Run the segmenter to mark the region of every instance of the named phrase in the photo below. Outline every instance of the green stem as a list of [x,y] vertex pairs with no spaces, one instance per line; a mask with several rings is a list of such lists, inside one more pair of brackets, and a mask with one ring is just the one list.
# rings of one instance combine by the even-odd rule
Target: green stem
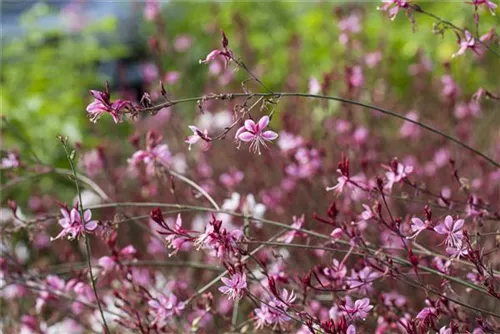
[[83,204],[80,188],[79,189],[78,176],[73,161],[75,151],[73,151],[73,156],[69,151],[66,143],[66,139],[61,137],[61,142],[63,146],[73,174],[77,193],[78,195],[79,203],[80,220],[84,227],[84,237],[87,256],[87,264],[89,269],[91,284],[96,300],[97,305],[102,319],[104,328],[106,333],[110,333],[104,314],[97,291],[95,278],[92,270],[90,241],[88,236],[85,232],[85,222]]

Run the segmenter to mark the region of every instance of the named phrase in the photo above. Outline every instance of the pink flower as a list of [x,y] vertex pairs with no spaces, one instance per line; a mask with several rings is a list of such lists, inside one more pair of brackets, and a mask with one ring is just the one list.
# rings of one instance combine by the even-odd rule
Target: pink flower
[[269,117],[266,115],[259,120],[257,124],[251,119],[247,119],[242,127],[238,129],[235,135],[235,139],[240,141],[247,142],[251,142],[250,149],[261,154],[260,149],[260,145],[267,147],[266,142],[272,141],[278,137],[278,134],[272,130],[264,131],[269,123]]
[[[348,177],[344,175],[341,175],[341,176],[337,178],[337,183],[335,186],[329,187],[326,188],[326,191],[334,191],[336,195],[340,195],[341,194],[348,183]],[[339,171],[338,169],[337,172],[341,173],[340,169]]]
[[[400,129],[400,136],[403,138],[416,138],[419,136],[420,132],[420,128],[415,124],[407,121],[408,122],[404,122],[404,123]],[[419,119],[418,113],[415,111],[410,111],[406,116],[407,118],[412,120],[414,121],[418,121]]]
[[411,224],[410,228],[413,234],[410,236],[405,237],[408,239],[412,239],[417,237],[421,232],[427,229],[430,223],[431,222],[426,221],[425,224],[420,218],[416,218],[416,217],[411,219]]
[[277,144],[282,152],[287,152],[292,151],[298,148],[304,144],[304,139],[299,135],[297,135],[297,136],[289,132],[281,131],[279,137]]
[[233,168],[227,173],[224,173],[220,175],[219,179],[221,183],[225,185],[227,188],[232,189],[242,181],[244,177],[244,173],[243,172]]
[[342,307],[345,312],[346,312],[354,318],[360,318],[363,320],[365,320],[369,312],[373,307],[370,303],[370,302],[369,298],[365,298],[358,300],[356,300],[353,305],[351,298],[347,298],[346,300],[346,304]]
[[94,220],[91,220],[91,211],[87,209],[84,213],[83,222],[78,209],[74,208],[70,211],[66,208],[62,208],[61,211],[63,218],[59,219],[58,223],[63,229],[55,238],[51,238],[51,240],[55,240],[65,236],[70,240],[77,238],[81,236],[87,231],[94,231],[97,227],[98,221]]
[[394,20],[398,13],[400,8],[408,8],[408,2],[410,1],[404,0],[383,0],[381,1],[385,4],[381,7],[376,8],[382,11],[387,11],[389,14],[389,19]]
[[174,43],[174,49],[178,52],[184,52],[188,50],[191,46],[193,41],[192,42],[192,38],[188,35],[180,35],[176,37]]
[[159,300],[149,300],[148,303],[151,312],[155,317],[152,324],[157,324],[160,328],[164,326],[167,320],[175,316],[180,315],[185,306],[185,302],[178,302],[176,294],[170,294],[167,299],[164,295],[160,295]]
[[14,153],[10,152],[8,152],[6,157],[2,158],[1,162],[0,163],[0,169],[2,169],[15,168],[20,166],[20,163],[18,155]]
[[332,259],[332,264],[330,267],[326,267],[322,270],[324,275],[332,280],[337,281],[342,281],[346,277],[347,271],[347,267],[336,259]]
[[346,334],[356,334],[356,328],[352,323],[347,329]]
[[393,164],[392,168],[388,168],[390,172],[386,172],[385,174],[388,181],[385,186],[386,189],[390,191],[395,183],[397,183],[401,181],[405,178],[411,173],[413,172],[413,166],[405,166],[401,163]]
[[471,2],[465,2],[467,3],[475,6],[476,10],[481,5],[483,5],[489,9],[492,15],[495,15],[495,11],[497,7],[497,6],[493,1],[489,0],[474,0]]
[[421,321],[425,323],[426,322],[434,321],[432,320],[436,318],[437,318],[437,312],[436,308],[432,307],[428,306],[430,307],[426,307],[419,312],[416,317],[416,319]]
[[172,156],[170,152],[167,144],[160,144],[162,137],[157,135],[152,131],[149,131],[146,136],[146,150],[139,150],[134,153],[131,158],[128,159],[128,163],[134,167],[137,167],[140,163],[144,163],[146,166],[146,171],[149,175],[153,175],[155,170],[155,165],[159,164],[167,166],[172,162]]
[[454,57],[464,54],[467,49],[471,49],[473,51],[477,54],[479,54],[480,53],[478,48],[477,47],[476,42],[474,38],[471,33],[467,30],[465,30],[464,34],[465,38],[463,38],[459,39],[458,44],[459,42],[460,47],[458,51],[451,56]]
[[270,311],[268,306],[264,304],[261,304],[260,308],[253,309],[256,316],[256,322],[255,327],[257,330],[261,329],[266,325],[271,324],[273,320],[273,315]]
[[228,48],[228,44],[229,44],[228,40],[224,32],[221,32],[222,36],[222,49],[216,49],[212,51],[208,54],[204,60],[200,60],[199,62],[200,64],[204,63],[206,64],[211,62],[220,56],[222,56],[224,63],[224,68],[226,68],[229,63],[233,58],[233,54],[232,50]]
[[308,90],[310,94],[314,94],[315,95],[320,93],[321,91],[321,85],[319,81],[316,77],[310,77],[308,84]]
[[297,230],[291,230],[286,233],[278,239],[280,241],[287,244],[291,243],[295,236],[301,236],[304,234],[299,231],[297,231],[303,227],[305,218],[304,214],[298,218],[295,216],[293,216],[293,222],[290,227],[297,229]]
[[94,97],[94,101],[87,106],[86,110],[90,116],[90,120],[95,123],[102,115],[106,113],[110,113],[113,118],[114,122],[117,123],[120,121],[120,113],[126,109],[132,107],[131,101],[123,100],[119,99],[113,102],[110,101],[109,85],[106,85],[106,88],[104,92],[94,90],[90,90],[90,94]]
[[247,286],[246,277],[245,273],[241,274],[236,272],[231,278],[222,277],[221,279],[225,286],[219,287],[219,291],[228,296],[229,299],[235,300],[241,298],[244,290]]
[[175,224],[174,228],[171,230],[174,231],[165,237],[169,248],[171,248],[174,250],[168,255],[171,256],[177,253],[181,248],[185,247],[189,247],[192,241],[192,239],[187,232],[187,231],[182,228],[182,221],[181,216],[182,215],[178,214]]
[[144,17],[147,21],[151,21],[155,19],[158,15],[160,11],[160,5],[159,1],[155,0],[146,0],[144,8]]
[[437,233],[446,235],[446,245],[449,247],[457,247],[461,248],[463,235],[462,229],[464,224],[464,219],[459,219],[454,222],[453,218],[449,215],[445,217],[444,222],[434,227],[434,229]]
[[192,126],[188,126],[193,133],[193,135],[187,137],[185,141],[185,143],[189,144],[189,145],[188,149],[191,150],[191,145],[196,144],[200,139],[205,141],[205,142],[209,143],[211,139],[208,135],[208,133],[206,129],[202,132],[198,127],[190,125]]

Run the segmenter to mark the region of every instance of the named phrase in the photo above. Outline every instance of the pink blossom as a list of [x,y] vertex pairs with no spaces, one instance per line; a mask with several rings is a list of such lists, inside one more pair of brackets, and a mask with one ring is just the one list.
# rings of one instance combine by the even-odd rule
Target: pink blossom
[[192,243],[192,239],[189,235],[186,230],[182,228],[182,221],[181,214],[178,214],[175,225],[172,229],[173,232],[166,236],[165,239],[167,241],[168,247],[173,249],[169,256],[176,254],[180,249],[189,247]]
[[20,163],[18,155],[12,152],[8,152],[6,157],[2,158],[1,162],[0,163],[0,169],[3,169],[16,168],[20,166]]
[[146,146],[146,150],[139,150],[134,153],[128,160],[128,162],[131,166],[136,167],[141,163],[144,163],[146,166],[146,171],[149,175],[153,175],[155,171],[156,163],[165,166],[169,166],[172,161],[172,156],[170,152],[167,144],[160,144],[162,137],[157,135],[152,131],[148,131],[146,138],[147,143]]
[[397,163],[388,170],[390,171],[385,173],[388,182],[386,183],[385,188],[390,191],[395,183],[398,183],[404,179],[410,174],[413,172],[413,166],[405,166],[401,163]]
[[304,223],[305,217],[306,216],[302,215],[298,218],[295,216],[293,216],[293,222],[290,226],[297,230],[291,230],[286,233],[278,239],[280,241],[287,244],[291,243],[293,239],[297,236],[302,236],[302,234],[299,230],[303,227]]
[[149,300],[148,303],[151,312],[154,317],[153,324],[157,324],[160,328],[164,326],[166,322],[175,316],[179,316],[185,307],[185,302],[178,302],[177,296],[173,293],[166,297],[162,295],[157,299]]
[[423,231],[427,229],[430,223],[426,220],[425,224],[420,218],[415,217],[411,219],[411,224],[410,228],[412,233],[414,233],[410,236],[407,236],[407,239],[411,239],[415,238]]
[[[420,130],[419,126],[413,123],[409,122],[404,122],[401,128],[400,129],[400,136],[403,138],[417,138],[420,134]],[[414,121],[418,121],[419,119],[418,113],[415,111],[410,111],[410,112],[406,114],[406,117]]]
[[461,247],[462,243],[463,233],[462,229],[464,224],[464,219],[459,219],[454,222],[453,218],[449,215],[445,217],[443,222],[433,228],[437,233],[446,235],[446,243],[448,247]]
[[192,126],[188,126],[193,133],[193,135],[187,137],[185,141],[185,143],[189,144],[189,145],[188,149],[191,150],[191,145],[196,144],[200,139],[205,141],[208,144],[211,140],[212,139],[208,136],[208,132],[206,129],[202,131],[195,126],[190,125]]
[[459,50],[451,56],[454,57],[464,54],[467,49],[470,49],[476,53],[480,53],[477,47],[475,39],[472,35],[468,30],[465,30],[464,34],[464,38],[461,38],[458,42],[460,46]]
[[337,259],[333,259],[332,261],[332,265],[323,269],[323,274],[330,279],[336,281],[343,281],[346,276],[347,272],[347,268],[343,263],[338,261]]
[[278,138],[278,134],[275,132],[270,130],[264,131],[269,123],[269,116],[265,115],[256,123],[250,119],[246,120],[243,126],[238,129],[235,135],[236,141],[251,142],[250,149],[255,153],[261,154],[260,147],[261,145],[267,147],[266,142],[269,142]]
[[354,66],[350,67],[346,67],[346,79],[349,86],[349,87],[353,88],[357,88],[361,87],[364,83],[364,78],[363,71],[361,67],[362,66]]
[[188,50],[191,46],[193,42],[192,38],[188,35],[184,34],[176,37],[174,43],[174,49],[178,52],[184,52]]
[[369,298],[364,298],[359,300],[355,300],[354,304],[350,298],[346,298],[346,302],[345,305],[341,308],[348,314],[354,318],[360,318],[363,320],[365,320],[369,312],[373,307],[370,303],[370,302]]
[[51,240],[55,240],[65,236],[70,240],[77,238],[81,236],[87,231],[94,231],[98,225],[98,221],[94,220],[91,220],[91,210],[85,210],[82,222],[78,208],[74,208],[70,211],[65,207],[60,210],[63,217],[58,222],[63,229],[55,238],[51,238]]
[[[343,175],[341,175],[341,176],[337,178],[337,183],[335,186],[329,187],[326,188],[326,191],[334,191],[336,195],[340,195],[344,190],[344,188],[348,183],[349,179],[347,176]],[[341,173],[340,169],[336,171],[339,173]]]
[[382,53],[379,51],[374,51],[376,52],[371,52],[366,54],[364,57],[365,62],[366,64],[369,68],[373,68],[378,65],[383,58]]
[[321,159],[320,154],[317,149],[313,148],[300,147],[296,151],[293,157],[293,161],[285,168],[286,173],[291,176],[297,179],[309,179],[313,177],[321,167]]
[[423,309],[417,314],[416,319],[421,321],[423,322],[427,322],[431,321],[436,318],[437,318],[437,310],[433,307],[426,307]]
[[298,148],[304,144],[304,140],[301,136],[292,134],[292,133],[287,132],[284,131],[280,132],[279,138],[277,143],[279,147],[282,152],[287,152],[292,151]]
[[132,108],[132,105],[130,101],[124,100],[119,99],[113,102],[110,101],[109,87],[107,84],[104,92],[94,90],[90,90],[90,94],[94,97],[94,101],[87,106],[86,110],[90,116],[90,120],[95,123],[102,115],[106,113],[110,113],[115,123],[118,123],[120,120],[120,115],[124,110]]
[[404,8],[402,9],[408,8],[409,4],[408,5],[409,0],[383,0],[381,1],[385,4],[383,6],[376,8],[379,10],[384,11],[389,13],[389,19],[394,20],[398,13],[400,8]]
[[146,0],[144,8],[144,18],[148,21],[152,21],[159,15],[160,11],[160,2],[156,0]]
[[244,290],[247,286],[246,277],[245,273],[242,274],[238,273],[234,273],[230,279],[225,277],[220,278],[225,285],[221,287],[219,287],[219,291],[228,296],[229,299],[234,300],[241,298]]
[[321,91],[321,85],[319,81],[316,77],[311,77],[309,80],[308,84],[308,88],[309,94],[313,94],[315,95],[320,93]]
[[352,324],[347,328],[346,334],[354,334],[358,333],[356,331],[356,327]]
[[497,7],[497,4],[490,0],[474,0],[471,2],[465,2],[467,3],[475,6],[476,9],[476,11],[479,6],[484,5],[484,7],[488,8],[493,16],[494,14],[495,16],[495,11]]
[[96,150],[92,150],[82,155],[81,162],[83,168],[84,168],[88,175],[92,177],[97,175],[104,167],[104,161],[101,153],[97,148]]
[[455,82],[451,76],[447,74],[442,76],[441,81],[443,85],[443,89],[442,92],[443,96],[444,96],[450,99],[455,99],[460,93],[460,89]]

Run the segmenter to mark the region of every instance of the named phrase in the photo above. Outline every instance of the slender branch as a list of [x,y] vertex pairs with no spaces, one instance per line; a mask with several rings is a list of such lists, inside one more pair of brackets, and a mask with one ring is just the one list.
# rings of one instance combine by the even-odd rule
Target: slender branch
[[[214,212],[218,212],[249,220],[261,222],[265,224],[276,226],[288,230],[292,230],[304,233],[317,238],[325,240],[332,241],[331,237],[320,233],[305,229],[297,228],[276,221],[250,216],[230,211],[220,210],[216,210],[211,208],[178,204],[145,202],[146,203],[134,202],[123,202],[121,203],[108,203],[90,206],[88,208],[96,209],[110,207],[124,207],[128,206],[133,207],[162,207],[184,209],[191,209],[195,211]],[[439,271],[423,265],[418,265],[418,269],[431,273],[451,281],[488,295],[491,296],[488,291],[477,285],[471,282],[466,281],[456,277],[447,275]],[[386,257],[401,265],[409,267],[413,267],[412,263],[408,260],[392,255],[384,253]],[[378,250],[371,248],[367,246],[363,246],[363,249],[367,250],[370,255],[376,256]],[[337,243],[350,246],[350,242],[343,240],[336,240]],[[213,284],[225,275],[220,275],[215,282],[210,282]],[[264,248],[264,244],[260,246]],[[201,293],[207,290],[205,289]]]
[[201,100],[230,100],[237,97],[246,97],[251,96],[262,97],[275,97],[279,98],[286,97],[312,98],[337,101],[377,111],[384,114],[412,123],[418,126],[444,138],[464,148],[487,161],[495,167],[500,168],[500,163],[494,160],[483,153],[456,138],[426,124],[409,118],[392,111],[379,107],[353,100],[338,97],[323,95],[303,93],[285,92],[278,92],[274,93],[239,93],[213,94],[204,96],[181,99],[159,104],[152,107],[140,109],[139,112],[154,112],[166,107],[188,102],[195,102]]
[[[87,262],[89,270],[91,283],[92,287],[100,313],[105,331],[105,333],[110,333],[104,314],[97,291],[95,278],[92,270],[90,241],[88,235],[84,232],[84,237],[87,256]],[[74,177],[74,180],[79,200],[79,204],[80,218],[81,222],[84,226],[85,231],[85,222],[83,204],[80,188],[79,189],[78,176],[73,162],[74,156],[74,151],[70,153],[67,146],[66,139],[62,137],[60,137],[63,146]]]

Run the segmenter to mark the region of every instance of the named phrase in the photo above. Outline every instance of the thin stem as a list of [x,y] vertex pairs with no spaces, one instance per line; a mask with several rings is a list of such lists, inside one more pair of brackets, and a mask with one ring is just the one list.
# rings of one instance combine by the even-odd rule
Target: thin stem
[[152,107],[140,109],[139,112],[152,112],[157,111],[165,107],[169,107],[178,104],[189,102],[195,102],[201,100],[229,100],[238,97],[246,97],[251,96],[262,97],[291,97],[312,98],[337,101],[377,111],[384,114],[389,115],[414,124],[418,126],[442,137],[464,148],[487,161],[495,167],[500,168],[500,163],[494,160],[483,153],[459,140],[445,133],[426,124],[409,118],[392,111],[382,108],[357,101],[338,97],[323,95],[305,93],[283,92],[277,92],[275,93],[239,93],[213,94],[200,97],[186,98],[163,103]]
[[168,171],[171,175],[188,184],[194,188],[202,194],[212,205],[216,210],[220,210],[220,208],[212,197],[200,186],[193,181],[186,177],[172,170],[168,169]]
[[[288,230],[292,230],[304,233],[317,238],[325,240],[332,241],[330,236],[309,230],[293,227],[289,225],[274,221],[262,218],[254,217],[230,211],[220,210],[215,210],[211,208],[186,205],[166,203],[159,203],[147,202],[143,203],[137,202],[123,202],[121,203],[108,203],[90,206],[87,208],[99,209],[97,208],[114,207],[124,207],[128,206],[133,207],[163,207],[183,209],[192,209],[196,211],[213,212],[218,212],[249,220],[261,222],[265,224],[276,226]],[[441,272],[422,265],[418,265],[417,269],[428,272],[462,285],[491,296],[488,291],[477,285],[471,282],[466,281],[456,277],[447,275]],[[413,267],[412,263],[409,261],[399,257],[384,253],[384,255],[400,265],[404,265],[408,267]],[[362,248],[369,252],[370,255],[376,256],[378,250],[365,246]],[[350,246],[350,241],[336,240],[337,243]],[[217,278],[212,282],[212,285],[225,275],[225,274]],[[203,289],[202,293],[207,289]]]
[[[103,323],[104,328],[106,333],[110,333],[104,314],[97,291],[96,286],[95,278],[92,270],[90,241],[88,235],[84,232],[84,237],[87,256],[86,257],[90,275],[91,285],[93,290]],[[77,173],[73,162],[74,154],[74,150],[71,154],[69,151],[66,143],[66,139],[61,137],[61,142],[63,146],[74,177],[74,180],[79,200],[79,207],[81,223],[84,225],[84,231],[85,229],[85,222],[83,204],[81,193],[79,186]]]

